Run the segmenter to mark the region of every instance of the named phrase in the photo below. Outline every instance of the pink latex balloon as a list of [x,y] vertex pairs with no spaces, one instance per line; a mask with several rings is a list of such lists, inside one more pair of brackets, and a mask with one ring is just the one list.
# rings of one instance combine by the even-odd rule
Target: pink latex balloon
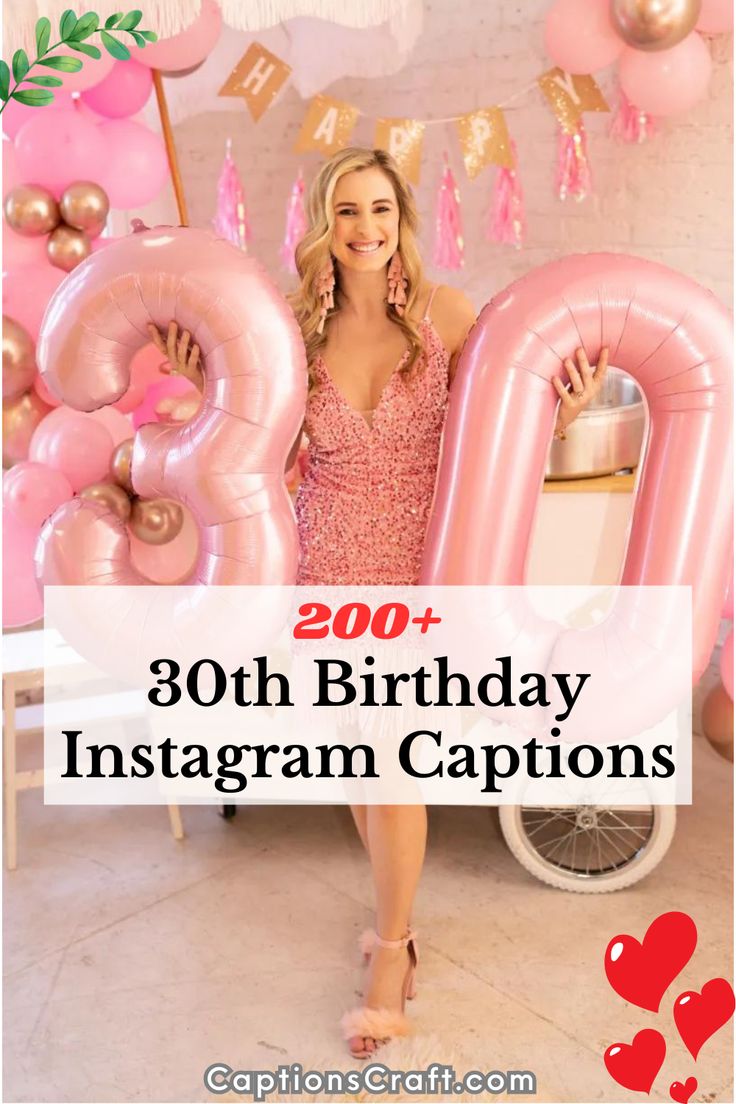
[[222,18],[219,6],[212,0],[203,0],[200,13],[192,24],[177,34],[148,45],[141,52],[139,60],[150,67],[166,71],[176,71],[188,69],[203,61],[212,51],[220,36],[222,25]]
[[38,527],[26,524],[12,512],[7,512],[3,517],[2,536],[3,562],[2,567],[3,586],[2,601],[2,628],[16,628],[33,623],[41,617],[43,612],[43,601],[41,592],[37,584],[34,566],[34,551],[38,534]]
[[[34,117],[41,108],[28,106],[11,99],[7,103],[2,113],[2,131],[11,139],[15,139],[18,132],[25,122]],[[43,111],[70,110],[74,109],[74,102],[70,94],[55,88],[53,101],[43,106]],[[4,186],[6,193],[9,189],[6,183]]]
[[43,522],[64,502],[72,498],[73,490],[67,478],[60,472],[46,465],[30,461],[20,461],[3,475],[3,506],[5,511],[11,511],[25,524],[39,529]]
[[46,249],[47,245],[47,236],[30,237],[16,233],[3,221],[2,234],[2,254],[4,267],[16,267],[26,265],[49,265]]
[[35,113],[20,128],[15,139],[15,147],[18,171],[22,179],[45,187],[58,198],[67,186],[78,180],[99,180],[107,163],[107,149],[99,127],[72,109],[47,112],[43,109],[34,109]]
[[171,541],[161,546],[146,544],[129,531],[131,561],[134,567],[146,578],[158,584],[167,584],[174,585],[185,581],[190,577],[196,565],[199,551],[199,533],[197,525],[189,510],[185,508],[183,512],[184,519],[181,532]]
[[122,441],[130,439],[133,435],[133,428],[132,421],[129,415],[117,409],[113,405],[103,407],[91,412],[89,416],[107,429],[113,441],[113,448],[117,447]]
[[734,7],[733,0],[702,0],[700,13],[696,25],[696,30],[708,33],[721,33],[733,30],[734,24]]
[[163,398],[193,394],[196,390],[193,384],[181,376],[170,376],[159,380],[146,388],[144,400],[133,413],[132,421],[136,429],[145,424],[152,423],[158,423],[164,421],[156,411],[156,406]]
[[169,170],[163,138],[145,126],[127,119],[116,119],[101,124],[98,129],[106,148],[106,165],[97,178],[109,197],[111,208],[130,209],[145,205],[156,197],[168,178]]
[[706,96],[712,71],[712,62],[709,49],[698,33],[694,31],[671,49],[652,53],[625,47],[619,62],[619,81],[629,100],[641,110],[657,116],[668,116],[687,111]]
[[722,618],[730,620],[734,620],[734,574],[732,565],[731,573],[722,609]]
[[150,68],[136,60],[131,59],[127,61],[116,61],[109,74],[91,89],[82,94],[82,99],[85,105],[101,116],[112,118],[121,118],[130,116],[141,110],[147,101],[152,89],[152,78]]
[[734,633],[732,629],[724,642],[721,652],[720,663],[720,673],[725,688],[732,702],[734,697]]
[[83,68],[78,73],[56,73],[63,81],[63,91],[67,93],[75,92],[80,93],[89,89],[104,79],[112,69],[116,60],[103,48],[99,59],[83,57]]
[[20,182],[14,145],[12,141],[3,135],[2,138],[2,179],[3,197]]
[[[149,344],[146,327],[151,322],[163,331],[173,318],[201,348],[206,378],[203,408],[183,426],[146,425],[136,434],[132,470],[135,491],[146,498],[173,498],[190,509],[200,529],[201,553],[187,581],[214,584],[290,583],[295,577],[298,549],[293,511],[283,478],[284,462],[302,421],[306,397],[306,368],[303,342],[292,311],[255,260],[207,230],[159,227],[130,235],[73,270],[47,310],[36,354],[40,370],[71,406],[88,411],[116,401],[128,390],[131,359],[140,348]],[[132,567],[126,529],[109,514],[67,504],[62,519],[55,514],[42,530],[37,560],[45,582],[52,578],[70,583],[147,581]]]
[[[611,363],[632,375],[644,393],[651,422],[638,483],[621,582],[623,586],[692,586],[693,679],[698,680],[708,662],[714,645],[731,562],[732,474],[730,461],[732,365],[731,319],[727,310],[711,293],[680,273],[641,258],[607,253],[567,257],[536,269],[499,294],[483,309],[463,351],[449,405],[436,495],[426,541],[421,583],[521,585],[558,400],[549,380],[563,370],[561,362],[583,344],[591,365],[597,363],[602,346],[609,346]],[[595,635],[616,629],[609,619],[578,637],[578,648],[589,646]]]
[[555,64],[571,74],[589,74],[606,67],[618,58],[624,47],[624,42],[616,33],[610,21],[608,0],[556,0],[546,15],[545,30],[545,50]]
[[64,280],[66,273],[45,261],[39,264],[20,265],[3,272],[3,311],[22,325],[35,340],[38,336],[44,312],[52,295]]
[[107,475],[114,446],[112,437],[108,429],[95,418],[64,406],[60,406],[48,414],[34,431],[29,451],[29,459],[45,464],[63,473],[76,493],[89,484],[103,480]]

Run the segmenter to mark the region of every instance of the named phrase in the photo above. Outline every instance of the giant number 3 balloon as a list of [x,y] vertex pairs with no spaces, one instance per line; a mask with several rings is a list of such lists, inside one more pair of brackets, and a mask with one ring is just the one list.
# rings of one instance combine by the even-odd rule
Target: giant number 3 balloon
[[[305,353],[301,335],[291,311],[256,261],[204,229],[160,227],[132,234],[91,257],[70,274],[48,304],[38,345],[38,363],[45,383],[70,406],[87,412],[118,401],[129,385],[131,358],[149,339],[149,322],[164,330],[172,319],[198,343],[205,363],[205,397],[198,413],[184,426],[146,425],[136,435],[132,465],[133,488],[144,497],[176,499],[189,507],[200,527],[200,557],[187,583],[226,584],[291,583],[295,577],[298,549],[293,512],[283,476],[286,457],[301,423],[306,395]],[[76,499],[59,508],[43,529],[36,557],[42,582],[62,584],[147,583],[131,564],[126,527],[101,505]]]
[[[421,582],[441,584],[523,584],[531,531],[542,482],[557,399],[549,380],[561,371],[561,361],[581,345],[594,365],[604,345],[610,346],[610,362],[631,375],[643,391],[649,411],[649,431],[638,479],[632,520],[621,580],[622,585],[691,585],[693,629],[692,677],[698,679],[707,665],[717,630],[731,558],[732,476],[730,458],[732,350],[731,317],[714,296],[688,278],[661,265],[625,255],[592,254],[567,257],[532,271],[493,299],[482,312],[463,353],[448,413],[435,502],[428,532]],[[616,612],[591,631],[563,634],[553,651],[554,670],[576,670],[558,663],[582,661],[597,641],[603,657],[626,622],[633,645],[641,641],[636,593],[623,589]],[[666,618],[652,629],[661,648],[666,638]],[[630,668],[624,680],[631,694],[647,685],[637,687]]]

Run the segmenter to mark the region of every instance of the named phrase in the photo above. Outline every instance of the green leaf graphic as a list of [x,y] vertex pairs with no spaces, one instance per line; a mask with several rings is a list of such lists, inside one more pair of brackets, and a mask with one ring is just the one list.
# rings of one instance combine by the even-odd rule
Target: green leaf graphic
[[59,78],[51,76],[36,76],[34,77],[28,77],[26,81],[45,87],[59,87],[63,85],[63,81]]
[[105,28],[108,29],[114,27],[118,20],[122,19],[124,13],[118,12],[110,15],[107,19],[105,23]]
[[52,102],[54,97],[52,92],[39,89],[23,89],[12,93],[12,98],[25,105],[30,106],[42,106]]
[[10,75],[10,71],[6,62],[0,60],[0,97],[3,101],[7,101],[9,95]]
[[146,30],[144,31],[136,32],[139,34],[148,42],[155,42],[158,40],[158,36],[156,32]]
[[18,82],[22,81],[29,69],[29,63],[28,58],[24,50],[20,49],[14,53],[12,63],[14,80]]
[[98,29],[99,21],[99,17],[95,12],[84,14],[77,22],[73,33],[68,40],[77,42],[88,37]]
[[130,52],[127,47],[113,37],[104,30],[101,33],[102,42],[109,54],[119,60],[128,60],[131,56]]
[[77,20],[73,10],[67,9],[62,15],[60,21],[60,36],[62,40],[72,37]]
[[68,56],[60,55],[55,55],[47,58],[40,59],[38,64],[60,71],[67,72],[78,72],[82,67],[82,63],[79,59]]
[[49,45],[51,29],[51,24],[48,18],[42,17],[36,22],[36,41],[37,53],[40,58],[47,50]]
[[134,10],[127,14],[119,23],[117,27],[118,30],[125,30],[129,31],[135,29],[138,25],[142,17],[142,11],[138,10]]
[[67,43],[69,48],[93,58],[98,59],[102,56],[100,51],[97,47],[87,43],[82,43],[75,41],[71,41]]

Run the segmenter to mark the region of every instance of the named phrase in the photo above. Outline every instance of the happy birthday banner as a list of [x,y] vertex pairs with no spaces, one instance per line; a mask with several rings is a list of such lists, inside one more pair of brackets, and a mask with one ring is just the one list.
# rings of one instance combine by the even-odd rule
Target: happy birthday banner
[[[467,176],[472,180],[489,164],[508,169],[513,168],[514,158],[503,106],[534,88],[540,89],[557,120],[563,138],[568,139],[572,157],[580,155],[583,112],[607,112],[611,109],[592,75],[572,75],[556,67],[541,74],[536,80],[507,99],[504,103],[441,119],[381,118],[376,120],[374,146],[391,152],[407,179],[417,185],[419,181],[424,132],[427,125],[455,123]],[[292,69],[259,43],[253,42],[233,70],[217,94],[243,98],[254,121],[258,121],[271,105]],[[358,117],[365,114],[353,105],[319,93],[309,103],[295,146],[297,152],[317,151],[327,156],[348,145]]]

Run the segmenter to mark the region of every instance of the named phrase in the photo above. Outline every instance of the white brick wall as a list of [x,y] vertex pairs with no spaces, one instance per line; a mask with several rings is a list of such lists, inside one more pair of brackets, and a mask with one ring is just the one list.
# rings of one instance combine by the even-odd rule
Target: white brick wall
[[[483,218],[490,194],[493,169],[487,169],[472,183],[465,178],[453,125],[428,127],[418,199],[423,225],[422,242],[426,258],[431,258],[434,201],[445,147],[460,184],[466,243],[466,265],[460,273],[437,273],[428,265],[430,276],[463,287],[479,309],[497,290],[534,266],[569,252],[607,250],[630,252],[662,262],[689,274],[730,303],[732,292],[732,55],[730,35],[711,42],[716,62],[709,98],[689,114],[664,123],[660,135],[642,146],[621,146],[607,137],[610,116],[591,114],[586,117],[595,195],[583,203],[561,203],[555,195],[556,123],[536,89],[508,109],[508,122],[519,149],[528,221],[527,246],[520,252],[483,240]],[[344,79],[329,87],[330,94],[353,103],[369,115],[441,117],[501,101],[534,78],[550,64],[543,51],[543,19],[550,0],[426,0],[424,31],[406,68],[391,77],[373,80]],[[291,151],[306,105],[289,86],[257,125],[251,121],[244,105],[233,100],[233,112],[204,110],[174,127],[192,224],[205,225],[214,212],[216,182],[227,135],[232,135],[235,155],[244,183],[255,236],[252,250],[286,289],[291,279],[279,269],[278,255],[288,194],[300,161],[309,180],[319,162],[316,154],[301,158]],[[177,221],[168,196],[148,212],[148,221]],[[353,138],[359,144],[372,145],[373,118],[360,118]],[[616,103],[614,67],[598,76],[612,106]]]

